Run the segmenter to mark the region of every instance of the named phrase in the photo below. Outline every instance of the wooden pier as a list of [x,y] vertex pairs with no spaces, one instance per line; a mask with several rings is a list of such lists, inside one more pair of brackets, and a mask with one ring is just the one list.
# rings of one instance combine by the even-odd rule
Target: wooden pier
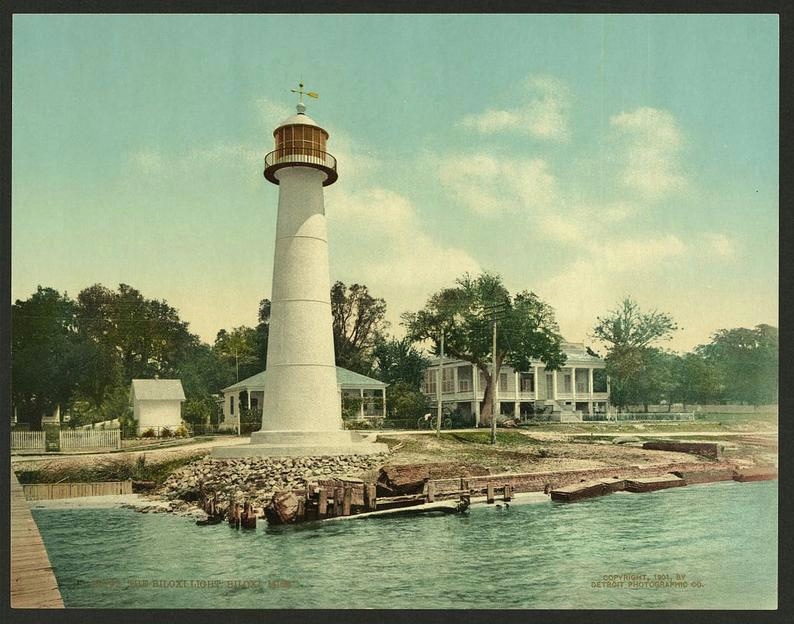
[[23,609],[65,608],[44,544],[25,497],[23,490],[12,469],[11,479],[11,608]]

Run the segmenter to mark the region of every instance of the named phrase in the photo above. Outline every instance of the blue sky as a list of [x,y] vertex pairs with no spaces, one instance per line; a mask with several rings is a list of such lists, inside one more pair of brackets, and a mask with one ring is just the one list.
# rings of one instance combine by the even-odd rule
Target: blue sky
[[92,283],[132,284],[150,298],[166,299],[204,340],[211,342],[219,329],[255,324],[258,300],[269,295],[278,190],[262,178],[262,157],[272,149],[272,129],[295,109],[291,89],[301,79],[322,97],[309,103],[308,114],[331,133],[327,149],[339,159],[340,181],[326,189],[332,279],[366,284],[373,295],[386,298],[393,333],[400,335],[399,314],[419,308],[431,294],[465,272],[500,272],[511,290],[531,289],[554,306],[565,337],[584,342],[596,320],[629,294],[644,308],[669,311],[683,328],[668,346],[687,351],[719,328],[778,322],[778,21],[775,15],[716,15],[313,15],[16,15],[13,26],[12,300],[28,297],[40,283],[75,295]]

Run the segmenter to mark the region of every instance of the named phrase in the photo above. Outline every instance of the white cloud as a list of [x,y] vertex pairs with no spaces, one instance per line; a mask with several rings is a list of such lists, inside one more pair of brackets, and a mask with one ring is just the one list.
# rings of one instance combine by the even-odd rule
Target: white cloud
[[534,97],[517,107],[506,109],[489,109],[482,113],[465,116],[460,124],[465,128],[484,134],[503,132],[512,132],[531,136],[538,139],[560,141],[567,141],[570,135],[567,116],[570,98],[567,87],[558,79],[548,76],[534,76],[527,81],[528,90]]
[[283,121],[290,116],[296,113],[295,107],[289,107],[281,103],[274,102],[267,98],[263,97],[255,100],[254,105],[258,114],[258,118],[263,127],[272,131]]
[[455,279],[466,272],[480,272],[480,265],[467,251],[445,243],[441,235],[428,232],[422,224],[414,206],[404,196],[384,188],[370,187],[357,192],[342,191],[326,197],[326,210],[328,218],[332,274],[343,280],[366,283],[372,296],[384,297],[390,304],[387,319],[391,322],[393,333],[399,333],[399,316],[403,311],[420,309],[432,293],[453,283]]
[[164,166],[162,154],[159,151],[151,149],[143,149],[138,151],[134,152],[129,155],[129,159],[132,164],[143,172],[149,174],[158,174],[162,172]]
[[721,258],[731,258],[736,255],[737,249],[735,240],[723,234],[717,233],[708,233],[703,235],[703,248],[707,253],[716,255]]
[[614,272],[634,272],[641,269],[647,269],[659,267],[662,263],[672,258],[683,256],[688,249],[685,243],[675,235],[670,234],[655,238],[647,237],[625,240],[620,239],[610,242],[600,241],[589,245],[593,260],[597,260],[605,269]]
[[497,216],[505,214],[518,214],[553,203],[557,195],[555,178],[549,171],[547,163],[543,159],[501,158],[493,154],[481,152],[476,154],[458,154],[435,158],[435,165],[440,182],[446,191],[474,213],[485,216]]
[[637,192],[646,200],[657,200],[671,193],[686,189],[687,183],[679,157],[684,144],[683,136],[673,115],[667,111],[646,107],[641,107],[634,111],[621,113],[610,118],[610,124],[617,136],[622,170],[619,176],[620,182],[627,188]]

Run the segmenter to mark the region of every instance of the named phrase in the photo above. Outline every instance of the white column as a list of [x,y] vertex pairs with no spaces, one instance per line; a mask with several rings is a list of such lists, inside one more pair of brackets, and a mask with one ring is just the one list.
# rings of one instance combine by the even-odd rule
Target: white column
[[472,363],[472,383],[474,403],[475,423],[476,428],[480,423],[480,412],[479,389],[479,369]]
[[515,383],[514,406],[514,418],[519,419],[520,417],[520,375],[519,371],[515,371],[514,375]]
[[534,379],[534,399],[537,401],[539,398],[539,368],[536,364],[534,367],[533,365]]
[[386,387],[382,388],[382,415],[384,419],[385,419],[387,415],[386,404]]
[[360,419],[363,420],[364,418],[364,392],[363,388],[360,388]]
[[558,377],[556,369],[552,374],[553,376],[552,392],[552,396],[551,398],[556,401],[557,400],[558,388]]
[[572,380],[571,389],[571,393],[572,409],[574,410],[576,409],[575,405],[576,401],[576,368],[571,366],[571,382]]
[[590,397],[591,398],[592,398],[593,392],[593,370],[592,366],[588,368],[588,390]]

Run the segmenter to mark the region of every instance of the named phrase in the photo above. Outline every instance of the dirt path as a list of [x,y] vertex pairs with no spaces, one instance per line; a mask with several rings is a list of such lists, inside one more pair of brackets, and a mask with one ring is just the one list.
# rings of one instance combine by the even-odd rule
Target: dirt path
[[195,454],[204,450],[210,449],[215,446],[230,446],[249,443],[250,437],[226,436],[209,440],[198,441],[182,445],[161,448],[139,449],[117,452],[102,452],[86,454],[53,454],[27,455],[11,455],[11,465],[31,462],[49,464],[62,462],[87,466],[111,460],[135,460],[138,456],[145,455],[148,460],[158,461],[169,458]]

